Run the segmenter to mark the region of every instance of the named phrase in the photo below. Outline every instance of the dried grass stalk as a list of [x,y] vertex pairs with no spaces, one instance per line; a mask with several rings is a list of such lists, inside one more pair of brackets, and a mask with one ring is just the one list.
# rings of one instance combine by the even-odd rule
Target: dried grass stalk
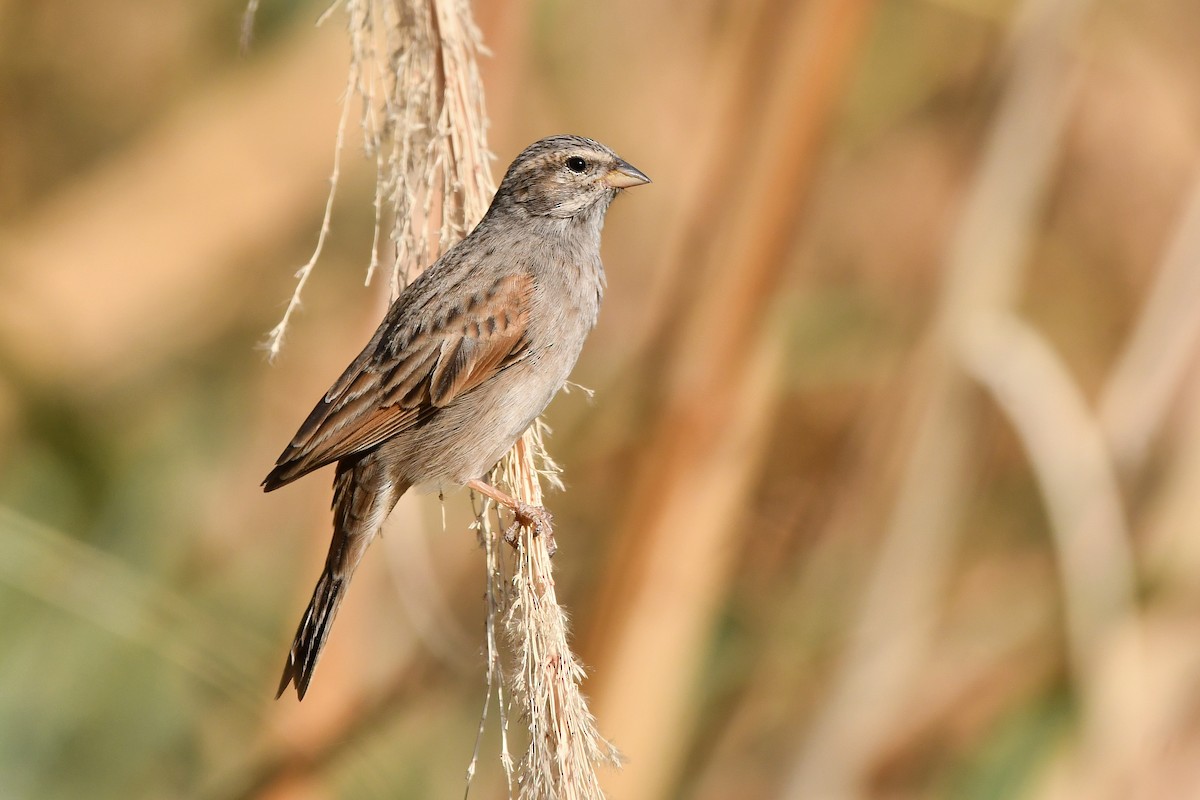
[[[566,611],[557,603],[549,551],[545,542],[528,528],[521,528],[503,626],[517,662],[510,678],[514,701],[523,706],[531,740],[516,773],[521,798],[603,798],[595,770],[597,763],[619,766],[622,758],[616,748],[602,736],[579,688],[586,674],[569,646]],[[493,471],[492,479],[528,503],[542,504],[542,479],[561,489],[557,466],[549,457],[543,445],[544,424],[538,420]]]
[[[319,256],[327,236],[349,106],[358,98],[364,150],[376,163],[375,233],[367,279],[369,283],[379,265],[380,239],[387,229],[392,246],[391,292],[394,298],[418,266],[429,264],[482,217],[495,190],[488,166],[485,104],[476,60],[484,49],[467,0],[336,0],[322,17],[322,21],[340,6],[346,11],[352,55],[330,191],[320,236],[311,260],[297,273],[297,286],[282,320],[271,333],[266,347],[276,356],[291,316],[300,303],[300,293]],[[585,673],[567,644],[567,616],[556,600],[547,537],[536,537],[530,528],[520,529],[514,564],[505,564],[508,548],[498,546],[497,527],[484,504],[476,517],[485,548],[488,574],[488,699],[481,718],[482,733],[493,691],[497,695],[502,727],[502,753],[511,795],[515,783],[522,798],[602,798],[594,766],[600,763],[620,763],[616,749],[600,736],[579,688]],[[561,488],[556,468],[542,445],[543,424],[538,420],[493,471],[490,481],[526,503],[542,505],[542,478]],[[508,673],[510,701],[519,704],[531,737],[524,757],[514,766],[508,750],[504,673]],[[496,633],[499,618],[514,665],[505,671]],[[479,742],[468,770],[468,785],[475,770]]]
[[1012,45],[1012,69],[975,176],[945,258],[945,276],[927,362],[919,380],[922,395],[912,406],[911,437],[901,482],[844,661],[815,718],[789,782],[788,798],[849,797],[862,795],[871,769],[910,699],[908,691],[932,647],[939,610],[972,469],[969,383],[956,361],[958,341],[981,314],[1007,312],[1019,296],[1029,240],[1062,137],[1077,78],[1074,55],[1065,44],[1074,40],[1090,0],[1023,0]]

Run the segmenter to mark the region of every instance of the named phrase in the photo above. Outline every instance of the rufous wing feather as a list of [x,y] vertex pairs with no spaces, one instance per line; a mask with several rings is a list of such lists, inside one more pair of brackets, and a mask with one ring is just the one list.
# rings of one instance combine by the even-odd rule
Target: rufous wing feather
[[[525,273],[503,276],[488,291],[460,307],[448,307],[430,330],[411,330],[385,325],[316,406],[262,484],[268,492],[329,463],[372,448],[433,415],[505,368],[529,356],[526,332],[534,280]],[[405,343],[396,350],[395,342]]]

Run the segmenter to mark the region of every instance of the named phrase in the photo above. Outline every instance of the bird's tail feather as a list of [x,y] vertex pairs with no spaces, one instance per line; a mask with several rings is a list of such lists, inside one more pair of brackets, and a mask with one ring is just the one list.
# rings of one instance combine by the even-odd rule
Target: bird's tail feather
[[299,700],[304,698],[318,659],[327,638],[332,622],[341,603],[346,583],[343,579],[336,577],[327,564],[316,586],[313,596],[301,621],[286,663],[276,697],[281,697],[289,684],[294,682]]
[[388,480],[385,467],[376,453],[358,459],[339,462],[334,484],[334,533],[324,568],[298,629],[283,672],[277,695],[281,696],[290,683],[294,684],[299,698],[304,698],[335,616],[352,577],[367,548],[378,532],[399,498],[409,486],[405,483]]

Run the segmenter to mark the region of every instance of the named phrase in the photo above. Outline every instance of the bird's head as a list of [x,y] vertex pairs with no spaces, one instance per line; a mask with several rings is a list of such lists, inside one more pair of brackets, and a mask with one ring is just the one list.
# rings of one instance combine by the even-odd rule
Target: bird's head
[[538,140],[519,154],[508,169],[493,203],[517,206],[530,215],[560,218],[601,218],[614,197],[623,189],[651,182],[645,174],[620,158],[608,147],[596,141],[578,136],[560,135]]

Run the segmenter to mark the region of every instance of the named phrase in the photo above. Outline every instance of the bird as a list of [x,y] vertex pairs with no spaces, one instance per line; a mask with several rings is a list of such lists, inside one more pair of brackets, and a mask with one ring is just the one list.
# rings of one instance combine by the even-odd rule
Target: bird
[[333,535],[325,564],[291,646],[276,697],[293,684],[299,700],[305,697],[335,616],[357,566],[401,496],[409,489],[467,486],[512,510],[518,523],[540,528],[550,517],[544,509],[519,502],[483,479],[563,387],[597,318],[606,282],[600,255],[601,231],[609,204],[624,190],[651,180],[605,145],[581,136],[557,135],[536,141],[518,154],[507,170],[485,215],[468,235],[444,253],[398,295],[367,345],[318,401],[263,482],[264,491],[271,492],[323,466],[335,464],[333,487]]

